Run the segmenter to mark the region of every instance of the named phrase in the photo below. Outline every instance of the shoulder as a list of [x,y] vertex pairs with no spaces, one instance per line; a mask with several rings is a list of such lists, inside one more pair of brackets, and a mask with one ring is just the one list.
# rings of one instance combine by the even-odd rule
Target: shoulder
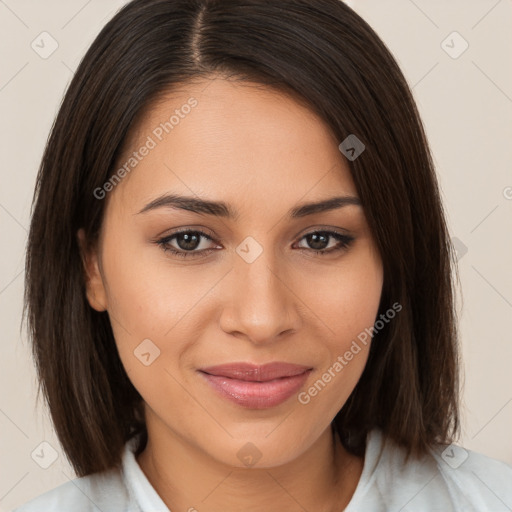
[[453,444],[448,446],[434,447],[431,452],[433,458],[436,462],[440,480],[445,484],[451,495],[461,502],[463,498],[477,510],[509,510],[512,506],[512,466],[504,462],[485,455],[481,453]]
[[140,510],[130,505],[130,498],[120,471],[114,469],[101,473],[97,473],[69,481],[35,498],[11,512],[63,512],[67,511],[88,512],[95,512],[102,510],[113,512],[134,512]]
[[512,466],[498,460],[454,444],[447,446],[438,445],[431,448],[430,453],[420,458],[411,458],[406,461],[404,449],[383,436],[379,430],[370,432],[365,459],[366,473],[362,483],[363,489],[359,489],[358,503],[376,511],[399,510],[403,512],[414,512],[438,510],[458,512],[483,511],[509,511],[512,506]]

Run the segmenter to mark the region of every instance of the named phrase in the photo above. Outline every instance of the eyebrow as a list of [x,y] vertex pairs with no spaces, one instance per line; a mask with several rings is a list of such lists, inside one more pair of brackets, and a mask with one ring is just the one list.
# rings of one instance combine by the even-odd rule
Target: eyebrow
[[[176,195],[178,194],[168,194],[158,197],[147,204],[137,213],[139,214],[165,207],[190,211],[195,213],[215,216],[230,219],[238,219],[239,213],[232,206],[222,201],[214,201],[202,199],[195,197]],[[360,199],[354,196],[338,196],[315,202],[305,203],[292,208],[288,212],[289,218],[299,218],[352,205],[362,206]]]

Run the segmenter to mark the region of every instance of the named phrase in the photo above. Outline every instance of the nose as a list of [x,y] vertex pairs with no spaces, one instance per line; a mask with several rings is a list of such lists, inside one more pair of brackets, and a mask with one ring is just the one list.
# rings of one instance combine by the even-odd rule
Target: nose
[[293,292],[293,283],[290,279],[290,274],[284,271],[282,266],[277,265],[275,259],[271,257],[271,251],[265,251],[253,262],[249,263],[236,255],[233,270],[224,284],[226,288],[223,293],[226,299],[223,303],[223,309],[220,320],[220,325],[224,332],[240,338],[244,338],[255,344],[261,345],[276,341],[286,334],[298,331],[300,327],[301,319],[298,308],[299,299]]

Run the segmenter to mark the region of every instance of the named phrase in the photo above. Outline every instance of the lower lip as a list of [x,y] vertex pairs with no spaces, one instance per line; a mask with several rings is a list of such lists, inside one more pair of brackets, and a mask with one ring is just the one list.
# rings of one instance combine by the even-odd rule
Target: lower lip
[[200,372],[213,388],[223,397],[243,407],[254,409],[264,409],[274,407],[284,402],[300,390],[309,376],[311,369],[303,373],[295,376],[282,378],[264,382],[245,381],[221,376],[216,376]]

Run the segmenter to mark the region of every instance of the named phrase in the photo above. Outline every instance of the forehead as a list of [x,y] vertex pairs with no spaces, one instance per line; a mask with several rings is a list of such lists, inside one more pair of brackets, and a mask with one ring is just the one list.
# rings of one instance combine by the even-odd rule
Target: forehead
[[257,207],[261,208],[261,204],[277,206],[285,202],[287,206],[299,200],[312,200],[336,194],[357,195],[348,166],[338,148],[339,143],[323,120],[305,106],[290,96],[260,84],[216,79],[182,85],[164,95],[143,114],[131,135],[115,167],[128,169],[113,194],[133,205],[133,209],[163,193],[174,192],[222,200],[239,206],[238,210]]

